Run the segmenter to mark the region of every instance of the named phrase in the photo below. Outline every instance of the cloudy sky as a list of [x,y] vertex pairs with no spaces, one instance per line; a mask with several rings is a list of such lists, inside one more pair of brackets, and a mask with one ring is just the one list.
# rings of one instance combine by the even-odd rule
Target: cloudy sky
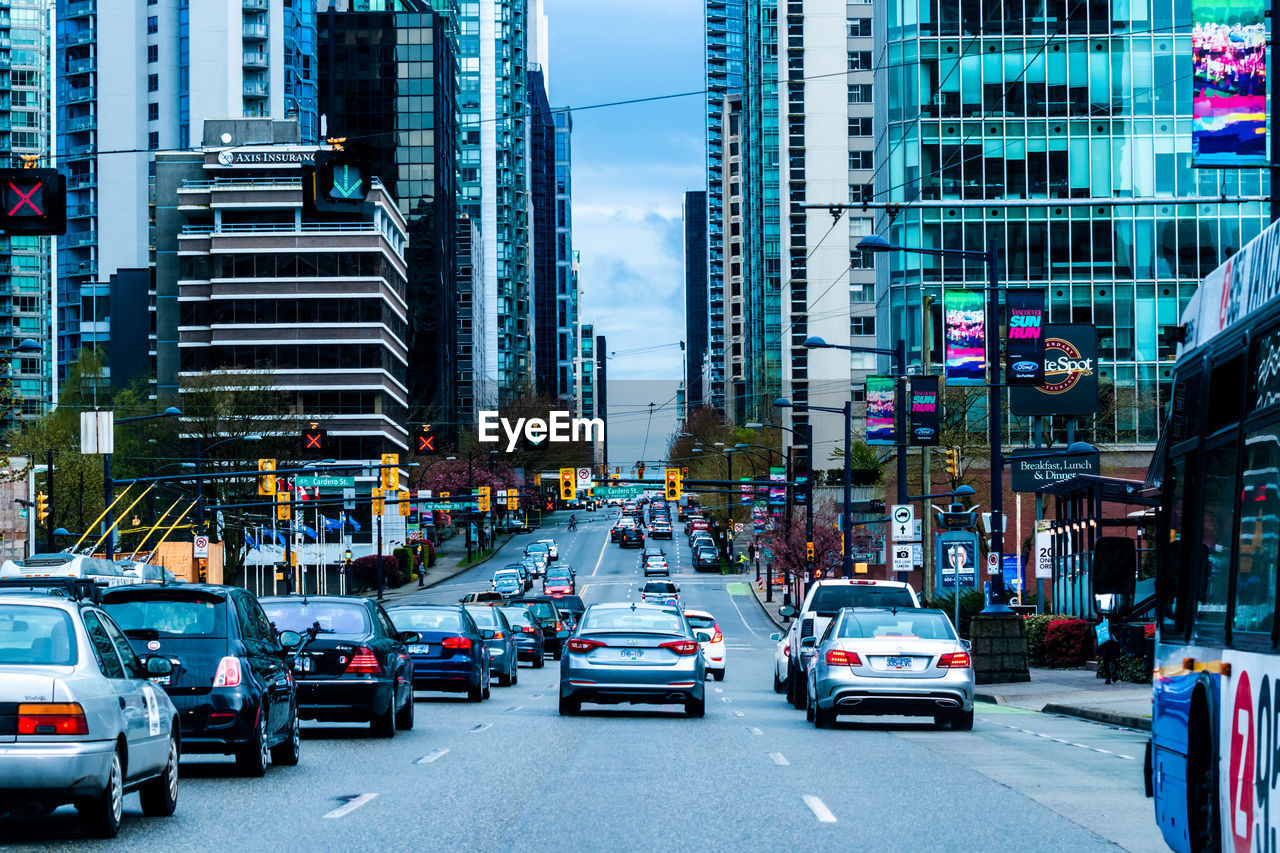
[[[575,110],[572,142],[574,242],[581,255],[582,318],[607,337],[606,351],[618,354],[609,360],[609,462],[628,466],[640,458],[655,459],[663,455],[674,420],[674,390],[683,369],[682,352],[675,344],[684,338],[682,219],[683,192],[704,187],[704,99],[698,95],[639,104]],[[545,0],[550,46],[550,98],[553,106],[579,108],[619,101],[703,90],[703,3],[682,0]],[[673,345],[641,354],[628,351],[664,344]],[[648,415],[649,402],[655,403],[652,422]]]

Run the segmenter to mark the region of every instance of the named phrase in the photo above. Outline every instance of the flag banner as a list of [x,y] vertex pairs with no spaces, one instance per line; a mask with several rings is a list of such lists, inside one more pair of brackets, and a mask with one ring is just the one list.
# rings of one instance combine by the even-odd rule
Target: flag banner
[[[770,504],[780,505],[785,504],[786,496],[786,489],[784,485],[783,487],[770,487],[768,500]],[[786,480],[785,468],[779,467],[771,467],[769,478],[771,482],[784,483]]]
[[935,375],[911,377],[910,389],[910,430],[909,443],[914,446],[937,446],[940,441],[940,420],[939,377]]
[[1012,289],[1007,291],[1007,304],[1008,316],[1006,350],[1006,383],[1011,386],[1038,386],[1044,383],[1044,355],[1045,291],[1041,289]]
[[944,334],[946,383],[953,385],[984,385],[985,349],[985,301],[983,292],[978,290],[946,289],[944,293]]
[[739,481],[744,484],[740,486],[740,503],[745,506],[752,504],[754,497],[754,490],[752,486],[750,477],[740,477]]
[[1266,3],[1261,0],[1192,0],[1192,143],[1193,167],[1259,167],[1267,165]]
[[893,377],[868,376],[866,380],[866,443],[872,445],[895,444],[895,383]]

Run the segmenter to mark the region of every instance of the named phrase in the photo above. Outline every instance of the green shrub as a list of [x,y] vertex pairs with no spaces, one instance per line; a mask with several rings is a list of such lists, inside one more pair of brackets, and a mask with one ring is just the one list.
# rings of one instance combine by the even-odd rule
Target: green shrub
[[1028,650],[1028,663],[1033,666],[1044,666],[1044,643],[1048,625],[1056,618],[1050,614],[1039,614],[1026,617],[1024,621]]
[[1048,625],[1043,645],[1044,662],[1046,666],[1058,668],[1080,667],[1092,655],[1094,644],[1094,630],[1093,623],[1081,619],[1059,618],[1051,621]]
[[[352,576],[360,588],[377,588],[377,557],[373,555],[367,555],[356,559],[352,563]],[[394,557],[382,555],[383,582],[386,587],[397,587],[403,585],[406,579],[401,573],[399,563]]]
[[437,558],[436,548],[434,542],[428,540],[425,544],[427,556],[426,559],[426,566],[429,568],[435,565]]
[[1152,670],[1143,658],[1127,654],[1123,654],[1116,659],[1114,672],[1117,679],[1128,682],[1140,684],[1149,684],[1152,680]]
[[396,561],[402,575],[407,578],[412,578],[413,574],[414,558],[414,550],[405,546],[394,548],[392,555]]
[[[971,636],[970,629],[972,616],[982,611],[986,605],[982,590],[962,590],[960,600],[960,624],[956,628],[963,639]],[[943,610],[950,620],[954,618],[954,593],[946,592],[936,592],[923,603],[924,606]]]

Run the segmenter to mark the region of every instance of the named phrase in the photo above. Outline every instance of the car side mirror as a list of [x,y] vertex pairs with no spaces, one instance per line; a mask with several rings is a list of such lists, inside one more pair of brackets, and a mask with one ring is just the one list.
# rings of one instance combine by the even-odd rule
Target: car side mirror
[[785,605],[780,608],[779,613],[782,617],[790,619],[794,617],[797,612],[794,606],[790,605]]
[[148,676],[164,676],[172,674],[174,667],[172,661],[167,657],[160,655],[148,656],[145,660],[145,671]]
[[805,637],[801,639],[800,644],[802,648],[811,648],[815,646],[817,641],[817,637],[810,635],[812,636]]
[[781,640],[783,635],[778,632],[770,634],[769,639],[772,641],[776,642]]
[[486,640],[490,640],[494,639],[495,635],[494,631],[489,629],[485,629],[481,631],[481,637]]
[[290,649],[299,646],[302,642],[302,638],[301,634],[295,631],[287,630],[279,632],[278,637],[281,646],[286,649]]
[[403,643],[410,644],[419,643],[421,639],[419,632],[409,631],[403,631],[396,634],[396,639]]
[[700,632],[695,632],[696,639],[700,642],[711,642],[711,635],[706,632],[698,631]]

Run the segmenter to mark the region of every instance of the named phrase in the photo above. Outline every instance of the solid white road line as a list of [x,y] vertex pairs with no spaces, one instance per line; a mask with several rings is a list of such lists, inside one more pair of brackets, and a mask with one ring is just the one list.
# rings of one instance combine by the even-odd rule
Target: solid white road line
[[591,576],[595,576],[600,566],[606,549],[609,543],[609,535],[608,531],[605,531],[599,555]]
[[750,633],[758,639],[764,640],[766,639],[752,629],[742,613],[736,601],[737,596],[729,595],[729,600],[734,607],[744,625]]
[[836,818],[832,812],[826,806],[821,799],[813,795],[804,795],[803,800],[821,823],[832,823],[836,822]]
[[775,765],[782,766],[789,766],[789,761],[780,753],[775,752],[773,753],[769,753],[769,756]]
[[323,815],[324,819],[336,819],[341,818],[369,802],[378,795],[375,793],[366,793],[357,796],[349,800],[346,804]]
[[414,763],[421,764],[427,764],[432,763],[448,753],[451,750],[442,747],[419,759]]
[[505,709],[505,712],[514,712],[522,710],[523,706],[512,706]]

